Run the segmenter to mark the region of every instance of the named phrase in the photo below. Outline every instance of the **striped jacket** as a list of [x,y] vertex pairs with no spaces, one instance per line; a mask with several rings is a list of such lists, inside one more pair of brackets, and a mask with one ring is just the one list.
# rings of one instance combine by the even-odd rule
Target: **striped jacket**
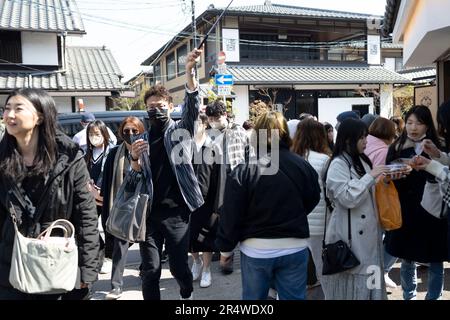
[[[164,145],[169,158],[170,163],[178,183],[182,195],[186,204],[191,212],[203,205],[204,201],[192,164],[193,148],[192,138],[194,135],[194,126],[198,116],[200,103],[198,91],[186,91],[184,105],[182,112],[182,119],[176,122],[171,119],[167,129],[164,134]],[[142,166],[146,174],[151,200],[153,191],[149,158],[143,154],[141,160]],[[133,185],[137,185],[137,183],[142,177],[142,173],[131,170],[131,174],[133,178]],[[148,132],[142,137],[148,141]]]

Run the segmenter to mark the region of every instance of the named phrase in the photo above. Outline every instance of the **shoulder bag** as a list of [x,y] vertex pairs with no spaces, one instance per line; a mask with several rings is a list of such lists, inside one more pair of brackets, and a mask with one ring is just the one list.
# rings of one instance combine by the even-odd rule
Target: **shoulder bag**
[[[336,242],[328,244],[325,243],[326,231],[327,214],[328,210],[326,209],[324,228],[324,233],[322,245],[322,258],[323,264],[322,275],[330,275],[342,272],[353,268],[361,264],[358,259],[351,250],[351,212],[348,208],[348,246],[343,240],[339,240]],[[326,188],[324,183],[323,190],[326,198]],[[350,169],[350,178],[351,176],[351,166]]]
[[141,178],[133,192],[127,191],[127,186],[131,181],[130,173],[128,173],[118,191],[117,195],[114,200],[109,216],[106,222],[106,231],[115,237],[119,239],[134,243],[135,242],[141,242],[145,241],[147,211],[150,197],[148,190],[145,176]]
[[[78,251],[74,236],[75,230],[73,225],[69,220],[60,219],[55,221],[44,231],[36,238],[28,238],[22,235],[18,229],[16,212],[14,207],[10,201],[10,213],[15,231],[14,241],[9,278],[10,284],[16,289],[22,292],[32,294],[53,294],[64,293],[73,290],[76,284],[78,269]],[[62,229],[65,236],[61,237],[53,236],[51,234],[54,229]]]

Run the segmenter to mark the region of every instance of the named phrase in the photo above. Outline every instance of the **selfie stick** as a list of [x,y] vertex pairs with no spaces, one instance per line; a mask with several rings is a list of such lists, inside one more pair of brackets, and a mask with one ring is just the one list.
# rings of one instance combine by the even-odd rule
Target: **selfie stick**
[[204,44],[208,38],[213,29],[214,30],[218,23],[221,19],[230,6],[232,4],[233,0],[231,0],[227,7],[224,10],[213,25],[209,30],[202,41],[201,42],[197,48],[199,51]]

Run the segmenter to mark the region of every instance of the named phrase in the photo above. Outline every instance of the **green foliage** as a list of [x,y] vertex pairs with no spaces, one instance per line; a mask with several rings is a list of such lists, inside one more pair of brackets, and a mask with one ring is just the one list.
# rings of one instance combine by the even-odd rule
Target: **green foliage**
[[[208,103],[215,102],[213,101],[219,100],[223,101],[223,96],[219,96],[213,89],[208,89],[207,93],[208,95]],[[232,106],[232,99],[226,99],[227,112],[228,114],[232,114],[233,113]],[[209,84],[210,82],[211,88],[216,88],[215,84],[214,83],[214,79],[210,79]]]
[[149,88],[148,86],[145,86],[138,97],[132,98],[117,98],[113,99],[114,101],[115,107],[111,110],[146,110],[146,108],[143,100],[146,92]]

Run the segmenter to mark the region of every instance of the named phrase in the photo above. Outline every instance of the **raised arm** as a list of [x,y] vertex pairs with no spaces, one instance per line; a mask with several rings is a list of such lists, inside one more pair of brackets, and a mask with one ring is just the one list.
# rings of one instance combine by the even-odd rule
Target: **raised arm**
[[193,91],[197,90],[198,83],[197,83],[195,71],[195,67],[197,63],[196,60],[200,57],[203,50],[201,50],[195,49],[189,53],[187,57],[186,64],[187,89],[191,91]]
[[200,101],[198,89],[198,85],[195,73],[196,59],[201,56],[202,50],[195,49],[188,54],[186,62],[186,75],[187,79],[186,88],[186,93],[184,102],[184,106],[182,112],[182,116],[181,120],[177,123],[177,128],[185,129],[189,132],[191,136],[194,134],[194,124],[198,117],[199,109],[200,105]]

